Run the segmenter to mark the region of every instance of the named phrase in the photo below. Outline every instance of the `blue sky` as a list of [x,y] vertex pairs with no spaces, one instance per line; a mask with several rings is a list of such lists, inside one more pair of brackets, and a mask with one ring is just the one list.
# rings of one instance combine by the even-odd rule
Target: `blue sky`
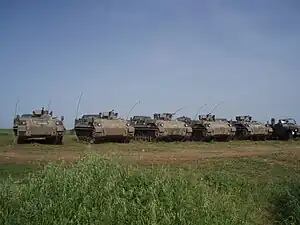
[[76,110],[76,106],[81,91],[83,95],[78,114],[93,113],[114,109],[124,117],[135,102],[141,100],[140,104],[132,111],[132,115],[150,115],[155,112],[164,111],[174,111],[181,107],[188,107],[179,112],[178,116],[186,115],[193,117],[201,104],[208,103],[202,113],[208,113],[219,101],[224,101],[215,112],[216,116],[232,118],[236,115],[251,114],[254,118],[265,122],[272,117],[293,117],[300,123],[299,87],[300,81],[299,71],[300,41],[300,2],[296,0],[254,0],[250,1],[236,0],[206,0],[143,0],[106,0],[102,1],[96,0],[75,1],[71,0],[33,1],[12,0],[0,2],[0,61],[1,91],[0,102],[2,107],[0,119],[0,127],[11,127],[16,100],[20,100],[18,114],[30,112],[35,108],[46,107],[50,98],[52,111],[58,116],[64,115],[66,126],[72,128]]

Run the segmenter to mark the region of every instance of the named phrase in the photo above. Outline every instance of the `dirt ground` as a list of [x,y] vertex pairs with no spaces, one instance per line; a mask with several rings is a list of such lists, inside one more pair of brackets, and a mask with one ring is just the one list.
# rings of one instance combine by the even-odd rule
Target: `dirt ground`
[[267,156],[274,161],[283,162],[287,160],[287,158],[295,160],[300,160],[300,145],[296,144],[291,145],[267,144],[236,144],[232,145],[216,144],[196,144],[182,143],[177,145],[173,144],[150,144],[133,143],[129,144],[124,144],[84,145],[69,145],[57,146],[35,145],[13,145],[2,147],[0,149],[0,163],[29,163],[62,160],[69,162],[72,161],[88,152],[94,152],[102,154],[108,157],[116,156],[129,162],[141,164],[177,164],[193,162],[210,159],[223,158],[244,157]]

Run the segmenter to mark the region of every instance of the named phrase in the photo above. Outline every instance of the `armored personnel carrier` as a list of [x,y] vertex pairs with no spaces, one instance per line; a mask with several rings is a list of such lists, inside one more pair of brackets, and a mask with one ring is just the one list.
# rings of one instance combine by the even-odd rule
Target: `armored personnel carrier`
[[191,125],[193,130],[192,139],[192,140],[197,141],[208,141],[213,140],[226,141],[231,140],[234,138],[236,130],[235,127],[232,126],[227,119],[219,119],[214,117],[216,116],[211,114],[207,114],[205,115],[199,115],[199,120],[195,120],[191,121]]
[[130,118],[130,122],[133,127],[134,125],[135,131],[134,139],[137,140],[146,140],[151,141],[153,138],[155,132],[153,130],[153,126],[150,125],[154,124],[156,124],[155,123],[154,119],[149,116],[134,116]]
[[279,119],[277,123],[275,123],[275,118],[272,118],[271,121],[271,126],[273,129],[273,138],[283,140],[291,140],[295,139],[300,136],[300,127],[293,118],[289,118]]
[[184,122],[188,124],[191,124],[192,120],[190,117],[182,116],[180,118],[179,116],[176,120]]
[[36,141],[40,140],[44,140],[53,144],[62,144],[65,132],[65,128],[63,123],[64,117],[62,116],[60,120],[52,116],[52,111],[50,112],[43,108],[40,110],[36,110],[38,109],[33,110],[32,114],[17,115],[14,119],[13,123],[13,127],[14,135],[18,144],[20,144],[31,140]]
[[264,140],[269,139],[272,135],[273,131],[272,127],[261,122],[256,121],[252,121],[252,116],[248,115],[246,116],[236,116],[236,121],[232,121],[232,126],[233,124],[236,128],[236,138],[246,140],[246,139],[257,140]]
[[98,114],[88,114],[81,116],[83,118],[75,119],[75,123],[74,130],[76,135],[79,140],[87,141],[91,143],[104,142],[102,141],[120,142],[124,142],[128,143],[133,139],[134,135],[134,127],[127,121],[118,117],[118,113],[114,112],[114,110],[107,112],[101,112]]
[[135,128],[135,138],[139,140],[146,140],[151,141],[151,140],[180,141],[188,140],[192,133],[192,129],[187,123],[177,120],[172,119],[174,113],[154,113],[153,118],[149,117],[135,117],[131,118],[131,122]]

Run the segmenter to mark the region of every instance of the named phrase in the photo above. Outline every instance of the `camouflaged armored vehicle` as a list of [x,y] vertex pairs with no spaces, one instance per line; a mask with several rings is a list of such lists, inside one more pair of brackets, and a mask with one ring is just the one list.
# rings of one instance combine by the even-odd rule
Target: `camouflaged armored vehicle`
[[192,120],[190,117],[182,116],[180,118],[179,116],[176,120],[184,122],[188,124],[191,124]]
[[187,123],[177,120],[172,119],[174,113],[154,113],[153,118],[149,117],[135,117],[131,118],[131,122],[135,128],[135,138],[139,140],[147,140],[149,141],[154,140],[177,141],[175,140],[181,141],[188,140],[192,133],[192,129]]
[[75,119],[75,123],[74,130],[78,139],[80,140],[87,141],[91,143],[95,143],[104,141],[119,142],[123,142],[128,143],[133,139],[134,135],[134,127],[127,121],[118,117],[118,113],[115,113],[113,109],[112,111],[106,112],[101,112],[98,114],[88,114],[81,116],[83,118]]
[[232,126],[233,124],[236,128],[236,138],[239,139],[264,140],[269,139],[272,135],[273,131],[272,127],[268,125],[261,122],[256,121],[252,121],[252,116],[248,115],[246,116],[236,116],[236,121],[232,121]]
[[60,120],[52,116],[52,111],[45,110],[43,108],[40,110],[33,110],[32,114],[28,114],[18,115],[14,118],[13,125],[13,129],[14,133],[17,143],[24,143],[25,141],[36,140],[36,141],[40,140],[44,140],[51,143],[56,144],[62,144],[65,132],[65,128],[63,123],[64,117],[62,116]]
[[271,126],[273,129],[273,137],[277,139],[284,140],[291,140],[295,139],[300,136],[300,127],[293,118],[289,118],[279,119],[277,124],[276,122],[275,124],[275,118],[272,118],[271,121]]
[[221,119],[215,118],[215,115],[209,114],[205,115],[199,115],[199,120],[195,120],[191,121],[191,125],[193,130],[192,139],[192,140],[197,141],[208,141],[213,140],[226,141],[231,140],[234,138],[236,130],[235,127],[232,126],[227,119]]
[[133,127],[134,125],[135,132],[134,139],[137,140],[146,140],[151,141],[155,135],[152,133],[156,133],[154,131],[154,126],[151,126],[155,123],[154,119],[149,116],[134,116],[130,118],[130,122]]

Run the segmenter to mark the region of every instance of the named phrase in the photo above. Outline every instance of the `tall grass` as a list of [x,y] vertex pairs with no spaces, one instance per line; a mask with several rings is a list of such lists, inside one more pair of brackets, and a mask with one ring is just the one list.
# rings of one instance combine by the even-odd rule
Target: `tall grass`
[[228,171],[221,169],[213,170],[197,168],[173,168],[166,166],[157,166],[143,169],[137,166],[126,166],[116,162],[109,161],[95,155],[89,155],[68,168],[55,164],[49,164],[39,172],[29,175],[23,183],[17,183],[10,178],[2,184],[0,192],[0,224],[7,224],[113,224],[207,224],[266,224],[264,217],[269,208],[277,215],[276,220],[281,221],[293,215],[294,221],[299,221],[299,199],[292,202],[289,211],[283,212],[278,212],[278,198],[289,199],[284,195],[288,190],[285,184],[274,182],[259,183],[245,177],[241,174]]

